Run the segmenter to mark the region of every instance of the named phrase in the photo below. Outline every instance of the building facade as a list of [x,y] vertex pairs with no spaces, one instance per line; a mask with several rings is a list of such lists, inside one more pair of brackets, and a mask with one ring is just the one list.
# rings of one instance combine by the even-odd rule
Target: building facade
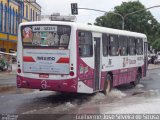
[[7,52],[16,51],[17,47],[17,35],[18,27],[19,23],[23,22],[32,21],[38,21],[40,20],[41,12],[41,7],[37,2],[36,4],[36,0],[0,0],[0,51]]

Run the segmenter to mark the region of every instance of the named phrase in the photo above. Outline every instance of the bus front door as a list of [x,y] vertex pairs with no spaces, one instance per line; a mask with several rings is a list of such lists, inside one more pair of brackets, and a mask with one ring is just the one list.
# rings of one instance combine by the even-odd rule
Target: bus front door
[[148,43],[146,42],[144,42],[144,76],[145,78],[148,66]]
[[94,91],[96,91],[100,89],[100,79],[101,74],[100,70],[101,72],[100,67],[100,62],[101,64],[100,57],[100,52],[101,54],[100,49],[101,51],[100,42],[101,38],[99,37],[94,37],[94,52],[95,52],[94,56],[95,54],[94,59],[94,63],[95,61],[94,66],[95,70],[94,71]]

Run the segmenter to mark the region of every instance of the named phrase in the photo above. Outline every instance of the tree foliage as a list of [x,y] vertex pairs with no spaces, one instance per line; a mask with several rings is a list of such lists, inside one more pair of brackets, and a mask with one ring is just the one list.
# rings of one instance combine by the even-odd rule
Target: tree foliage
[[[132,2],[124,2],[119,6],[117,6],[115,7],[113,12],[121,14],[123,16],[125,16],[124,23],[124,29],[126,30],[143,33],[147,35],[149,42],[149,43],[153,45],[153,49],[155,46],[155,40],[158,42],[160,42],[160,39],[157,38],[160,38],[160,25],[157,21],[153,16],[150,11],[145,10],[138,12],[134,14],[127,15],[128,13],[132,13],[132,12],[144,9],[146,9],[144,5],[138,1],[134,1]],[[121,17],[110,12],[109,13],[105,13],[103,16],[96,18],[96,20],[94,24],[100,26],[113,28],[118,29],[122,29],[122,19]]]
[[158,50],[159,52],[160,50],[160,38],[156,39],[152,44],[153,47],[154,45],[154,49]]

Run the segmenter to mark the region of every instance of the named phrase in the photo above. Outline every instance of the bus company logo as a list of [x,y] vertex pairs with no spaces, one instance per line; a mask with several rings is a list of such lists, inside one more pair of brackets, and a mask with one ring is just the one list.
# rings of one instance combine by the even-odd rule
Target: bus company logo
[[41,85],[42,89],[46,89],[48,85],[47,86],[47,82],[48,81],[44,80],[42,82],[41,80]]
[[39,56],[35,59],[39,60],[50,61],[55,61],[55,57],[47,57]]

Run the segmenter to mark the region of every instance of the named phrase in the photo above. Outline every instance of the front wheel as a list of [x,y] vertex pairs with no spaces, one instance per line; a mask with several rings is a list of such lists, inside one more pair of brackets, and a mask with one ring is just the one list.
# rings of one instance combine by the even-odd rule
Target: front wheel
[[104,83],[104,88],[103,93],[106,95],[111,91],[112,87],[112,79],[111,75],[108,74]]

